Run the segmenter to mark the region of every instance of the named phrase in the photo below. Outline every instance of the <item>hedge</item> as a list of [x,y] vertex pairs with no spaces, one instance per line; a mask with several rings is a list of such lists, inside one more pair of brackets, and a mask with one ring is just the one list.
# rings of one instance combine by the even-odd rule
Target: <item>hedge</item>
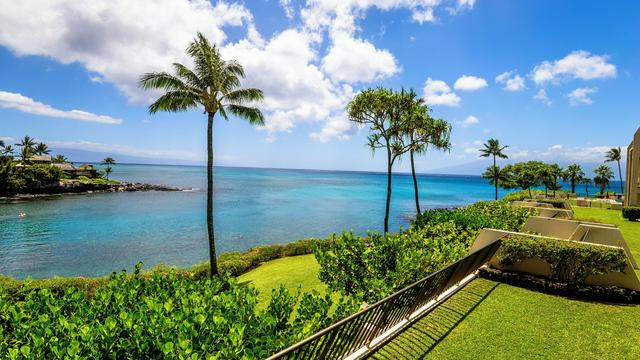
[[566,200],[558,199],[535,199],[534,201],[542,203],[546,203],[551,204],[554,208],[561,209],[571,210],[571,206],[570,205]]
[[511,235],[502,240],[502,244],[499,250],[497,258],[500,266],[509,266],[528,259],[538,258],[543,260],[549,264],[551,269],[551,278],[560,281],[579,284],[583,284],[588,276],[604,274],[612,272],[623,272],[627,265],[626,255],[622,249],[554,239],[550,238],[537,238],[521,235]]
[[640,207],[626,206],[625,205],[622,209],[622,216],[626,219],[632,221],[637,221],[640,217]]

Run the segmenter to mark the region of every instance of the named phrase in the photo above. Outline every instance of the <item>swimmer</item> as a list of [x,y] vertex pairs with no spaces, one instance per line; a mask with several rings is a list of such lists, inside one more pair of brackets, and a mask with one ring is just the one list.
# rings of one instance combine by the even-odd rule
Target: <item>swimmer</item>
[[24,212],[20,212],[19,215],[20,218],[23,218],[27,216],[28,215]]

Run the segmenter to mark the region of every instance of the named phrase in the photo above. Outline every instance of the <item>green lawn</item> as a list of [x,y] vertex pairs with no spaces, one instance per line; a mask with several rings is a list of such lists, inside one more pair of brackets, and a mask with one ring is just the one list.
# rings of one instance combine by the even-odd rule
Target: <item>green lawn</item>
[[640,306],[611,305],[572,300],[566,298],[544,294],[483,279],[474,281],[457,294],[384,347],[372,358],[377,359],[528,359],[640,359],[640,327],[638,323],[640,316]]
[[249,272],[237,277],[240,283],[249,283],[256,287],[260,292],[259,299],[261,306],[266,306],[270,298],[271,290],[277,288],[282,284],[291,291],[296,292],[299,286],[303,292],[308,292],[314,290],[324,293],[327,288],[318,278],[319,266],[313,254],[282,258],[270,261]]

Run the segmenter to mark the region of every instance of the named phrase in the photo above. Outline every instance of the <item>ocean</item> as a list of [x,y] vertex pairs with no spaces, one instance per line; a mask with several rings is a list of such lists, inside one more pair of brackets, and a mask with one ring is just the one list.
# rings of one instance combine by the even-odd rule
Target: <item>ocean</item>
[[[162,263],[174,266],[185,267],[208,260],[205,211],[206,201],[206,168],[193,166],[116,165],[111,179],[169,185],[194,190],[178,192],[141,192],[67,195],[0,203],[0,274],[21,278],[41,278],[53,276],[98,276],[125,269],[131,270],[138,261],[142,261],[146,268]],[[216,167],[214,211],[217,253],[246,250],[257,245],[286,243],[305,238],[323,238],[335,233],[352,230],[360,235],[369,230],[381,230],[383,225],[386,179],[385,173]],[[493,198],[495,189],[478,176],[418,175],[422,208],[456,207]],[[415,213],[412,180],[410,174],[395,174],[393,180],[393,190],[390,225],[392,231],[408,226]],[[28,214],[23,219],[18,216],[21,211]]]

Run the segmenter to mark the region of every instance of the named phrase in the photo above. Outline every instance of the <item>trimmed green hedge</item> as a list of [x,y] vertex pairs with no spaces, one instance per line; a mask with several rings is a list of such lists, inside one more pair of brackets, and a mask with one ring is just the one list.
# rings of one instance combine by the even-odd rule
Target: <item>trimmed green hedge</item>
[[626,219],[632,221],[637,221],[640,217],[640,207],[624,206],[622,209],[622,216]]
[[568,201],[560,199],[534,199],[535,202],[546,203],[551,204],[554,208],[561,209],[571,210],[571,207]]
[[520,235],[511,235],[502,240],[502,244],[499,250],[497,258],[500,266],[509,266],[524,260],[535,258],[542,259],[550,265],[552,279],[570,283],[583,284],[589,275],[598,275],[613,272],[623,272],[627,264],[626,255],[622,249],[602,246],[596,246],[585,243],[566,241],[549,238],[536,238]]

